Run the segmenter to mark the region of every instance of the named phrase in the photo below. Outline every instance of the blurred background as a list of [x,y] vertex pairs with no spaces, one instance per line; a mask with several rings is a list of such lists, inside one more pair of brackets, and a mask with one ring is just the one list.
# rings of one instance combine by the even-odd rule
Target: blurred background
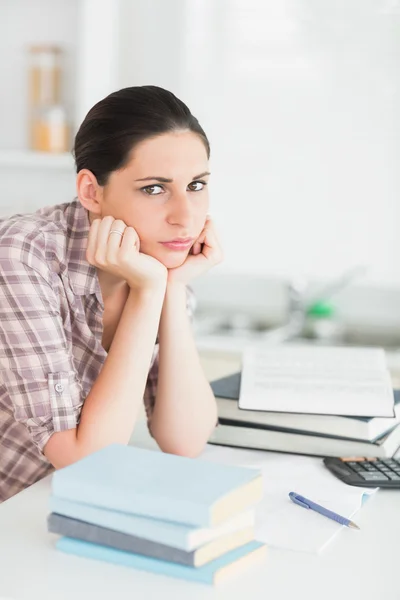
[[0,0],[0,216],[35,210],[42,206],[70,201],[75,195],[74,166],[70,151],[74,133],[90,107],[108,93],[124,86],[154,84],[170,89],[190,106],[211,140],[211,208],[225,251],[225,262],[194,284],[199,304],[194,328],[200,346],[233,349],[251,341],[311,340],[316,343],[344,343],[360,345],[382,345],[398,358],[400,345],[400,174],[399,101],[400,93],[400,1],[391,0]]

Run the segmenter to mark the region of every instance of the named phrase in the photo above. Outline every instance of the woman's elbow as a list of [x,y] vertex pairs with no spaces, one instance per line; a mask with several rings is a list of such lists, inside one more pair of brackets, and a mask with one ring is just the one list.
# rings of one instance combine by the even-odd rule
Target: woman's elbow
[[195,444],[191,442],[186,443],[178,441],[172,441],[168,442],[162,443],[157,442],[162,452],[179,456],[190,458],[195,458],[199,456],[203,451],[207,441],[205,441],[201,444]]
[[211,434],[212,429],[207,430],[206,434],[200,435],[193,435],[189,437],[177,435],[171,438],[170,437],[166,438],[164,436],[154,437],[160,449],[164,452],[170,454],[192,458],[198,457],[203,451]]

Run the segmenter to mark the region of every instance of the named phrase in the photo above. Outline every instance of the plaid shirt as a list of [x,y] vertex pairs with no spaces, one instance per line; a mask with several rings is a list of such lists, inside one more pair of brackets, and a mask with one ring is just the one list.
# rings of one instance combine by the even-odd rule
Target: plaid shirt
[[[102,344],[103,324],[102,320],[104,307],[96,269],[87,262],[85,256],[89,224],[87,212],[77,200],[63,205],[43,208],[33,214],[13,216],[0,222],[0,503],[51,472],[53,468],[43,454],[43,449],[53,433],[75,428],[78,424],[83,403],[99,374],[107,356]],[[158,344],[155,345],[143,402],[149,419],[154,405],[158,373]],[[192,315],[193,295],[188,294],[188,313]]]

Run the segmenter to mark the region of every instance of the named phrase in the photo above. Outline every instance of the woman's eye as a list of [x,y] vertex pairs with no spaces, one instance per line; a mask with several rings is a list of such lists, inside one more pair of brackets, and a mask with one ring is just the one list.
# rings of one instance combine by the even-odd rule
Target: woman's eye
[[195,181],[191,183],[190,183],[188,187],[190,190],[191,191],[200,191],[205,187],[206,183],[206,182],[199,181]]
[[146,194],[151,195],[157,195],[161,193],[162,193],[163,189],[161,186],[157,185],[152,185],[142,188],[142,189]]

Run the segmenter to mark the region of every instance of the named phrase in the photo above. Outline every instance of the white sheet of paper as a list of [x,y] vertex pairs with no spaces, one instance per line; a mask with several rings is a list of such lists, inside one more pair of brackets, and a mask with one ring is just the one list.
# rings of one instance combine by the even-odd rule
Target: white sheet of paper
[[[330,473],[320,458],[298,456],[208,445],[201,457],[207,460],[261,469],[263,474],[264,496],[256,509],[256,539],[265,543],[271,547],[314,553],[320,552],[344,527],[314,511],[305,509],[293,503],[288,496],[289,492],[294,491],[325,507],[349,519],[360,509],[364,500],[377,489],[360,488],[346,485]],[[352,530],[347,532],[357,536],[357,531]]]
[[359,348],[317,347],[290,345],[275,346],[251,346],[245,349],[243,353],[239,408],[245,410],[341,415],[388,417],[394,416],[394,399],[392,383],[383,348]]

